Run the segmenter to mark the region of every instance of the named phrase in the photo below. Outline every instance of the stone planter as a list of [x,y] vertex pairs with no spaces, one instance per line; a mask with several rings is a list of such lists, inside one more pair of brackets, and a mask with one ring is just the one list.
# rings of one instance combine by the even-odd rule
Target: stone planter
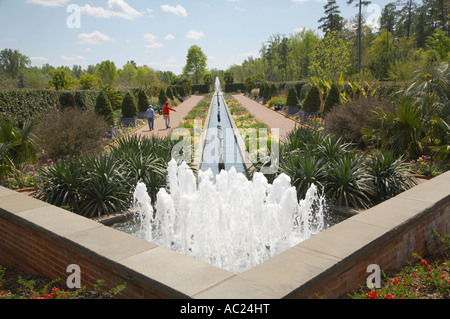
[[286,109],[286,113],[288,116],[296,114],[300,111],[299,107],[287,106]]
[[114,126],[115,127],[109,127],[107,131],[107,134],[109,138],[113,139],[117,137],[119,133],[118,132],[118,127]]
[[132,126],[136,127],[137,125],[137,117],[127,118],[122,117],[120,120],[121,124],[123,124],[125,127]]
[[146,117],[146,111],[144,112],[138,112],[138,119],[145,119]]

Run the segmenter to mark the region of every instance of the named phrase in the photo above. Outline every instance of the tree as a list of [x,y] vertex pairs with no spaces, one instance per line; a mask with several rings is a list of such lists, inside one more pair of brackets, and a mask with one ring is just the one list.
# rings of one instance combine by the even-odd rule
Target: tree
[[336,31],[334,31],[329,33],[319,44],[311,56],[311,64],[310,68],[312,74],[319,78],[324,78],[330,81],[334,81],[338,79],[341,73],[345,74],[350,65],[350,54],[349,47],[350,43],[343,40]]
[[167,101],[167,95],[166,90],[163,86],[160,90],[158,100],[160,105],[164,105]]
[[[415,0],[398,0],[397,4],[403,7],[395,14],[399,14],[400,20],[399,18],[399,23],[405,25],[406,29],[406,34],[407,38],[409,38],[411,33],[412,22],[413,16],[417,7]],[[388,31],[392,32],[393,31],[388,29]]]
[[372,1],[362,0],[347,0],[347,4],[349,5],[354,3],[355,2],[356,2],[355,7],[359,7],[358,20],[358,70],[359,74],[361,72],[362,58],[362,6],[366,6],[370,4],[371,2]]
[[101,80],[90,74],[86,74],[81,76],[80,81],[81,89],[84,90],[89,90],[93,89],[96,85],[101,85]]
[[141,112],[146,112],[146,111],[148,108],[150,103],[147,95],[144,90],[139,90],[138,95],[138,111]]
[[394,33],[396,18],[397,13],[395,4],[391,3],[388,3],[382,10],[380,20],[380,29],[384,29],[393,34]]
[[19,75],[23,69],[30,65],[31,63],[30,59],[26,56],[22,54],[17,50],[5,49],[0,52],[0,68],[12,79],[16,79]]
[[55,70],[52,75],[52,79],[50,83],[57,91],[60,90],[68,89],[71,85],[71,81],[65,69],[64,68],[60,68],[56,70]]
[[331,111],[334,106],[340,104],[340,94],[338,86],[334,83],[333,83],[330,88],[324,103],[324,108],[323,113],[324,117],[327,113]]
[[427,47],[432,50],[435,50],[438,54],[441,60],[443,61],[447,61],[449,60],[450,48],[450,38],[445,35],[445,32],[440,29],[436,29],[435,33],[427,38]]
[[302,109],[306,112],[315,112],[319,111],[321,105],[320,92],[317,86],[313,85],[310,89],[304,101],[303,102]]
[[325,13],[326,16],[319,19],[318,22],[322,24],[318,27],[326,34],[333,31],[341,31],[344,25],[344,18],[339,15],[340,11],[338,5],[336,4],[336,0],[329,0],[324,7]]
[[104,91],[100,91],[100,92],[97,98],[95,107],[95,111],[98,115],[102,116],[109,125],[112,126],[114,125],[114,121],[113,112],[111,104],[107,95]]
[[97,76],[101,79],[103,84],[107,86],[111,86],[115,83],[117,75],[117,70],[114,62],[112,62],[108,60],[102,62],[96,66],[96,72]]
[[288,94],[286,102],[287,107],[288,106],[295,107],[300,104],[299,103],[298,93],[295,88],[294,86],[290,86],[289,91],[288,89]]
[[195,84],[198,84],[199,78],[201,78],[204,73],[206,69],[207,63],[207,58],[199,46],[194,45],[190,47],[187,56],[187,60],[186,65],[183,70],[185,74],[193,76],[195,80]]
[[127,118],[132,118],[137,116],[138,112],[138,111],[135,99],[131,92],[127,92],[123,101],[122,106],[122,117]]
[[230,85],[234,83],[234,78],[233,73],[229,70],[225,72],[224,76],[224,80],[226,85]]

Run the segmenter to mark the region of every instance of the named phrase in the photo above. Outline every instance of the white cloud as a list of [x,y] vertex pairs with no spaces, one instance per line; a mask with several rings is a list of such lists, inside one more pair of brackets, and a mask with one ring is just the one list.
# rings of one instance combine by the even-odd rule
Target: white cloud
[[48,59],[43,57],[37,56],[35,57],[30,57],[30,59],[32,62],[36,62],[40,61],[44,62],[48,61]]
[[63,6],[66,3],[70,1],[71,0],[27,0],[26,3],[37,4],[42,6],[51,7]]
[[102,7],[92,7],[88,4],[81,7],[81,12],[85,14],[90,15],[101,18],[105,18],[118,17],[130,20],[137,18],[143,15],[143,13],[139,12],[126,3],[124,0],[108,0],[108,6],[106,9]]
[[175,36],[171,34],[169,34],[165,36],[164,39],[167,40],[171,40],[175,39]]
[[78,37],[80,40],[80,44],[94,45],[98,45],[102,42],[115,42],[115,39],[113,39],[106,35],[98,31],[94,31],[94,32],[89,34],[85,33],[80,34]]
[[188,15],[186,9],[182,6],[181,5],[173,6],[165,4],[166,5],[161,5],[161,9],[165,12],[173,13],[174,14],[181,17],[187,17]]
[[195,30],[191,30],[187,33],[186,37],[190,39],[197,40],[198,40],[204,37],[205,36],[204,32],[199,31]]
[[72,57],[64,56],[59,57],[63,60],[72,62],[76,63],[80,63],[85,64],[86,62],[86,58],[82,56]]
[[178,63],[176,58],[172,56],[173,57],[171,57],[164,61],[160,62],[153,61],[148,64],[151,67],[157,70],[162,70],[166,71],[166,70],[174,72],[176,74],[181,74],[184,65],[179,63]]
[[143,35],[145,43],[146,41],[147,43],[145,46],[145,47],[150,49],[161,48],[163,47],[163,44],[156,42],[156,41],[158,37],[150,33],[147,33]]

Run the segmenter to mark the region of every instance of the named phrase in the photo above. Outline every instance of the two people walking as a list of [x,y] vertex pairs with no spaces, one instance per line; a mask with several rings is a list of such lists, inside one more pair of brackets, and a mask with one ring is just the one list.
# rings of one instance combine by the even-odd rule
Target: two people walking
[[[172,111],[176,112],[177,111],[169,107],[169,102],[166,102],[162,110],[163,116],[165,121],[166,129],[170,128],[170,112]],[[153,131],[154,129],[155,111],[151,105],[150,105],[146,113],[146,116],[148,120],[149,128],[150,131]]]

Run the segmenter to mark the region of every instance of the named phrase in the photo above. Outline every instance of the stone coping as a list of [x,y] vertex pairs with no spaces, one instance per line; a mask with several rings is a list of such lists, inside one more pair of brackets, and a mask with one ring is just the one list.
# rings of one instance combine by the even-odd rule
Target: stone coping
[[432,213],[439,207],[444,207],[444,229],[448,232],[449,227],[450,201],[450,172],[447,172],[371,209],[350,218],[271,259],[241,274],[237,275],[205,263],[145,241],[25,195],[0,187],[0,218],[7,218],[26,225],[80,251],[124,273],[130,273],[136,278],[173,298],[224,299],[276,299],[293,297],[327,276],[362,256],[388,238],[408,229],[410,223]]

